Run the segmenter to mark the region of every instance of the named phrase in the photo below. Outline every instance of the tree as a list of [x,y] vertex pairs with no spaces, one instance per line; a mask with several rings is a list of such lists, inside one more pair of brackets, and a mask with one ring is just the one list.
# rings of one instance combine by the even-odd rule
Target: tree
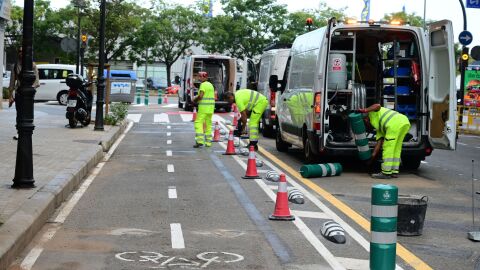
[[277,4],[275,0],[221,0],[225,14],[224,16],[218,16],[209,20],[209,29],[202,42],[206,49],[211,52],[218,52],[228,54],[234,57],[241,58],[247,57],[252,58],[261,53],[264,48],[273,41],[277,41],[282,28],[284,19],[287,14],[286,6]]
[[313,22],[312,29],[320,28],[327,25],[329,19],[334,17],[338,20],[343,20],[345,16],[344,12],[345,8],[336,10],[329,7],[324,3],[321,3],[319,8],[315,10],[308,10],[308,9],[295,12],[289,14],[279,35],[279,39],[281,43],[287,43],[285,44],[293,43],[294,39],[299,35],[306,33],[308,30],[306,23],[307,18],[312,18]]
[[204,17],[191,9],[181,6],[171,6],[160,11],[157,17],[153,19],[148,25],[144,25],[144,34],[148,35],[148,29],[153,29],[150,35],[157,36],[151,40],[144,38],[144,46],[148,47],[151,43],[156,43],[152,48],[151,53],[152,57],[165,63],[167,72],[167,78],[168,86],[171,86],[171,78],[170,71],[173,64],[180,56],[184,54],[185,50],[199,43],[200,38],[204,33],[205,24]]
[[423,18],[420,16],[416,15],[416,13],[406,13],[402,11],[403,12],[396,12],[384,15],[383,20],[389,22],[395,20],[397,20],[403,23],[408,24],[412,26],[416,26],[420,27],[423,26]]

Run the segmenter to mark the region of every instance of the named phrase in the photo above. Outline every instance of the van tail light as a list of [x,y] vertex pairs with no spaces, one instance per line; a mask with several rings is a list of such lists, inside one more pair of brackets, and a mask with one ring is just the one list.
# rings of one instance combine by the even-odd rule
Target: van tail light
[[187,88],[190,88],[191,86],[191,82],[190,78],[188,79],[187,80]]
[[68,97],[76,97],[77,95],[77,91],[74,89],[70,89],[68,92]]
[[218,99],[218,92],[219,91],[215,90],[215,98],[214,96],[216,102]]
[[270,90],[270,105],[271,107],[275,107],[276,99],[276,92],[274,92]]
[[316,93],[314,96],[314,102],[313,107],[315,116],[314,118],[313,125],[313,129],[317,131],[317,135],[321,130],[321,121],[322,113],[321,115],[322,110],[321,105],[321,93]]
[[425,151],[426,156],[430,156],[433,150],[431,147],[427,147],[426,146]]

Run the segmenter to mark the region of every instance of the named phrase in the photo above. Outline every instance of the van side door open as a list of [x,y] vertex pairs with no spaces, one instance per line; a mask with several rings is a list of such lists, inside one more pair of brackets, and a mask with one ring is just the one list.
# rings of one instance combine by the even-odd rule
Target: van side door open
[[440,149],[455,150],[456,140],[456,109],[455,64],[454,51],[453,30],[451,21],[443,20],[429,25],[429,33],[428,40],[430,49],[429,64],[428,108],[430,113],[429,118],[429,136],[432,147]]

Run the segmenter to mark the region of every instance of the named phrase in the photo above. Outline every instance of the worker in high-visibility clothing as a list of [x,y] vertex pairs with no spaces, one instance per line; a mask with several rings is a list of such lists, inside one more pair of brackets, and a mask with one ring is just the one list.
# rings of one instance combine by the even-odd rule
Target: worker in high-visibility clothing
[[255,150],[259,150],[257,145],[259,137],[259,122],[268,104],[268,101],[266,97],[258,92],[252,90],[246,89],[236,90],[235,95],[231,92],[227,92],[225,95],[227,101],[231,104],[235,103],[241,115],[242,130],[241,134],[246,134],[247,119],[249,118],[249,146],[254,146]]
[[202,71],[198,73],[199,79],[201,82],[199,89],[198,95],[194,98],[193,102],[198,104],[198,108],[196,120],[194,121],[195,135],[195,142],[194,148],[199,148],[203,146],[210,147],[212,143],[212,118],[214,113],[215,105],[215,101],[214,86],[208,80],[208,76],[207,72]]
[[403,140],[410,129],[410,121],[405,115],[390,109],[382,107],[380,104],[374,104],[367,108],[358,110],[361,113],[368,113],[368,117],[365,118],[366,122],[371,124],[375,128],[377,143],[372,155],[372,160],[375,160],[383,146],[382,158],[383,162],[381,168],[381,172],[376,174],[372,174],[372,178],[383,179],[397,178],[401,161],[401,156]]

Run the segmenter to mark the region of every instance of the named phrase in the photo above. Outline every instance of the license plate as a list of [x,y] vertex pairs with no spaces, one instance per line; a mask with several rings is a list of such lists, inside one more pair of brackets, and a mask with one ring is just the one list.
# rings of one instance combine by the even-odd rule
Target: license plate
[[68,100],[67,107],[76,107],[77,103],[77,100]]

